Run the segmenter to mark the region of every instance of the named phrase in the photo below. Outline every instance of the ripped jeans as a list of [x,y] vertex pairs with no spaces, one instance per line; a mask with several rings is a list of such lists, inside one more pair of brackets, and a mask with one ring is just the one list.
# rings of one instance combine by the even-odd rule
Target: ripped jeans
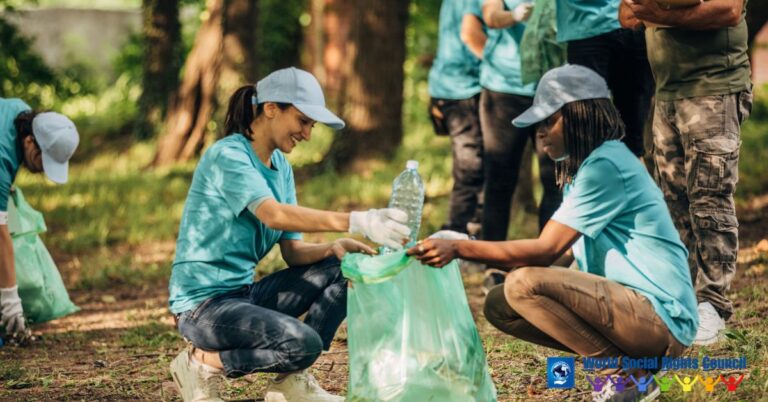
[[[177,315],[179,332],[196,347],[209,351],[218,351],[227,376],[233,378],[256,372],[289,372],[307,368],[315,362],[323,350],[329,348],[336,331],[346,316],[347,281],[341,274],[339,259],[332,257],[313,264],[287,268],[272,274],[249,286],[208,299],[193,309]],[[303,322],[295,317],[307,313]]]

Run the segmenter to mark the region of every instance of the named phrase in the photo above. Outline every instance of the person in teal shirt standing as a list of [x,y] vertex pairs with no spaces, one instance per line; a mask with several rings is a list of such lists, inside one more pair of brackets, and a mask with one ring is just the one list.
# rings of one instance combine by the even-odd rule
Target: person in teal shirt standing
[[18,337],[25,337],[26,327],[21,300],[18,294],[13,245],[8,225],[8,209],[13,183],[22,164],[32,173],[44,173],[52,181],[59,184],[66,183],[68,176],[68,162],[79,144],[79,135],[73,122],[63,115],[52,112],[34,112],[23,100],[0,98],[0,322],[7,336]]
[[[624,135],[624,125],[611,99],[605,79],[584,66],[566,65],[549,71],[541,79],[533,106],[514,120],[516,126],[537,125],[537,135],[550,158],[557,160],[558,182],[564,189],[564,200],[537,239],[501,242],[425,239],[406,252],[425,263],[439,268],[457,258],[513,269],[503,284],[492,289],[485,300],[485,317],[497,328],[520,339],[582,356],[649,358],[680,355],[693,342],[698,326],[697,303],[687,264],[687,249],[680,240],[661,192],[643,165],[619,139]],[[645,396],[633,385],[622,392],[612,383],[592,395],[594,401],[635,400],[658,395],[658,387],[647,388]],[[645,370],[622,370],[621,366],[600,371],[600,375],[622,375],[622,386],[629,376],[641,377],[648,374]],[[550,266],[570,248],[578,263],[578,270]]]
[[[506,240],[509,226],[511,201],[516,187],[525,148],[529,140],[533,141],[539,161],[539,175],[544,190],[539,209],[539,224],[540,230],[559,205],[562,197],[555,183],[554,164],[535,143],[535,133],[532,129],[513,127],[509,121],[532,105],[535,88],[535,83],[524,85],[522,81],[520,45],[525,28],[524,22],[530,17],[533,6],[531,2],[520,0],[476,0],[482,2],[483,19],[489,29],[480,72],[480,82],[482,89],[480,103],[480,118],[483,135],[484,191],[483,202],[482,239],[496,241]],[[503,275],[497,271],[488,270],[485,285],[486,290],[503,281]]]
[[479,224],[483,184],[482,143],[482,135],[478,111],[480,87],[479,79],[480,63],[486,38],[479,4],[475,1],[457,0],[444,0],[440,9],[438,46],[436,58],[429,74],[429,92],[432,99],[430,110],[437,134],[450,135],[453,160],[452,173],[454,182],[450,197],[449,218],[442,228],[465,233],[469,231],[468,224],[472,223]]
[[643,158],[646,163],[653,163],[652,155],[645,155],[644,132],[650,111],[654,89],[654,81],[646,52],[646,42],[643,32],[622,28],[619,19],[619,6],[622,0],[556,0],[557,40],[567,46],[567,63],[583,65],[595,71],[606,80],[611,91],[613,102],[619,111],[626,126],[626,136],[622,139],[636,156]]
[[[301,233],[329,231],[359,233],[376,242],[394,249],[401,248],[409,233],[406,213],[396,209],[382,209],[348,213],[317,210],[298,206],[293,172],[284,154],[289,153],[301,142],[309,140],[316,121],[337,129],[344,128],[344,122],[326,109],[323,92],[317,80],[308,72],[294,68],[286,68],[272,73],[254,85],[242,86],[231,96],[225,122],[225,136],[206,151],[195,170],[183,212],[169,287],[171,312],[176,316],[178,331],[192,344],[171,362],[171,374],[185,401],[221,401],[218,387],[223,375],[233,378],[256,372],[279,373],[268,385],[265,401],[341,401],[345,398],[326,393],[306,370],[329,347],[337,329],[346,316],[347,283],[340,271],[340,260],[346,252],[375,253],[367,244],[350,239],[340,239],[330,243],[316,244],[303,242]],[[276,243],[289,267],[254,283],[255,267]],[[304,321],[296,319],[304,313]]]

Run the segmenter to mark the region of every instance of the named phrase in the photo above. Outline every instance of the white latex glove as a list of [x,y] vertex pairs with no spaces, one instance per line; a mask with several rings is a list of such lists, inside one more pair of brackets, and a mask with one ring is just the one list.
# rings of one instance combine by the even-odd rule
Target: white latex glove
[[0,288],[0,322],[5,329],[6,335],[14,335],[18,333],[23,333],[26,329],[21,301],[18,295],[18,285],[10,288]]
[[442,230],[437,232],[436,232],[429,236],[429,238],[435,239],[458,240],[469,240],[469,236],[467,234],[455,231],[449,230]]
[[350,213],[349,228],[349,232],[362,234],[372,241],[398,251],[403,247],[403,240],[407,239],[410,233],[410,229],[406,225],[409,216],[403,211],[392,208],[385,209],[373,209],[366,211],[355,211]]
[[519,23],[522,22],[527,21],[530,17],[532,13],[534,7],[533,3],[526,2],[519,5],[512,10],[512,16],[515,22]]

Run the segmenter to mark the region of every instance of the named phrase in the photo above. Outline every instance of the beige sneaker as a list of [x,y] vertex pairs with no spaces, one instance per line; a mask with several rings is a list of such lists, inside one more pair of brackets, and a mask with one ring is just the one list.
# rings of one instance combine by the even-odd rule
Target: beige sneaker
[[223,381],[223,371],[213,369],[206,367],[192,359],[189,350],[185,349],[170,363],[170,370],[174,381],[180,392],[184,402],[225,402],[219,396],[219,389]]
[[345,397],[333,395],[322,389],[315,378],[305,370],[299,372],[288,375],[279,382],[270,379],[265,398],[265,402],[343,402]]

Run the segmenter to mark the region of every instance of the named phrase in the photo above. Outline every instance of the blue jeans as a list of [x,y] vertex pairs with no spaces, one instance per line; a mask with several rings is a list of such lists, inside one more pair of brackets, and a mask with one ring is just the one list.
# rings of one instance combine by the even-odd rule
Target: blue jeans
[[[254,372],[289,372],[307,368],[315,362],[323,350],[329,348],[336,331],[346,316],[347,281],[341,274],[339,259],[331,257],[314,264],[292,267],[276,272],[249,286],[205,300],[197,308],[178,314],[178,331],[196,347],[208,351],[218,351],[227,376],[235,378]],[[303,322],[295,317],[307,313]]]

